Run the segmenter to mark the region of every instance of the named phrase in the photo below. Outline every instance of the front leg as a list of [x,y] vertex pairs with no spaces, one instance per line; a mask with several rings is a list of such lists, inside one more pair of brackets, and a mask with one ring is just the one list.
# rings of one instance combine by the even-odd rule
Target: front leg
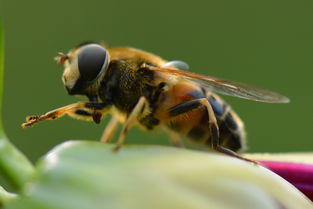
[[23,129],[24,128],[29,127],[37,123],[48,120],[54,120],[58,118],[62,117],[66,114],[67,114],[75,118],[83,119],[87,120],[91,120],[91,119],[97,123],[99,123],[102,116],[102,114],[104,114],[108,111],[111,106],[111,104],[107,103],[101,103],[83,102],[79,102],[77,103],[72,104],[53,110],[48,112],[42,115],[29,116],[26,118],[26,122],[22,124]]

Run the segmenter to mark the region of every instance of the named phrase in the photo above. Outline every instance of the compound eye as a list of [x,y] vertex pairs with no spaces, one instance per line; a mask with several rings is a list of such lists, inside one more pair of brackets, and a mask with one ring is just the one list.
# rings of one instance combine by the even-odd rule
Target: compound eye
[[105,69],[108,62],[108,58],[107,54],[106,49],[101,46],[97,44],[89,44],[82,47],[78,55],[78,67],[80,74],[80,78],[85,81],[90,82],[96,79]]

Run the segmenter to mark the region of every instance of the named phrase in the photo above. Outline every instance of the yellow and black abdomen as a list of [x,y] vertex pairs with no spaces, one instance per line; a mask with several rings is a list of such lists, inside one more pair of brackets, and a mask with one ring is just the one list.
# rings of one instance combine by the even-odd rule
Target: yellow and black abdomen
[[178,83],[171,88],[166,94],[165,98],[162,102],[162,109],[168,109],[168,115],[162,117],[156,113],[156,116],[161,122],[163,117],[166,121],[166,124],[168,128],[182,136],[184,136],[199,144],[204,144],[211,147],[212,145],[211,135],[209,127],[209,115],[206,107],[203,103],[203,99],[207,100],[210,104],[212,108],[219,127],[219,145],[237,152],[245,149],[245,134],[242,121],[239,118],[229,107],[225,102],[216,95],[212,94],[192,83],[186,82]]
[[211,95],[208,99],[214,111],[217,121],[219,129],[220,139],[220,144],[224,147],[228,148],[236,152],[244,151],[246,149],[245,132],[243,123],[236,113],[222,100],[216,95]]

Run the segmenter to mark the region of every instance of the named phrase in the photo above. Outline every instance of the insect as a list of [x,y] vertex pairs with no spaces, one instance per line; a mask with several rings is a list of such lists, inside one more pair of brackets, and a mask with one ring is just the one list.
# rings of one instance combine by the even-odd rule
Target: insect
[[22,124],[23,128],[31,126],[39,122],[56,119],[66,115],[76,118],[98,123],[110,112],[112,117],[101,138],[101,142],[109,142],[119,123],[123,123],[124,125],[114,149],[116,152],[123,144],[130,127],[135,124],[147,130],[162,128],[169,132],[171,140],[176,144],[181,143],[181,137],[186,137],[197,143],[205,145],[215,151],[238,158],[248,160],[237,154],[245,149],[245,133],[243,123],[234,111],[218,96],[214,92],[256,101],[272,103],[285,103],[290,102],[288,98],[277,93],[240,83],[220,79],[209,76],[201,75],[181,70],[181,68],[189,68],[183,61],[173,61],[169,62],[156,55],[134,48],[124,47],[108,48],[100,44],[92,42],[85,42],[56,58],[59,64],[64,65],[65,68],[62,79],[66,89],[70,95],[83,95],[89,98],[89,102],[79,102],[62,107],[42,115],[30,116],[26,118],[26,122]]

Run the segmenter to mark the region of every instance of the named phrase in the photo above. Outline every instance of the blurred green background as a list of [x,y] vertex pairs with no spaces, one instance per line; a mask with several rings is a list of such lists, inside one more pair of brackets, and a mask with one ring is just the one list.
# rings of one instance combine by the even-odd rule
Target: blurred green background
[[[183,60],[190,64],[191,71],[242,82],[277,91],[291,98],[291,104],[270,104],[260,103],[228,97],[224,97],[244,120],[247,128],[249,152],[273,152],[312,151],[313,143],[313,107],[313,89],[312,85],[313,67],[312,57],[313,53],[313,4],[311,0],[288,1],[268,0],[259,1],[243,0],[201,1],[123,1],[117,0],[103,1],[61,0],[49,1],[31,0],[27,1],[13,0],[1,0],[0,13],[5,26],[6,46],[4,116],[4,124],[9,137],[30,159],[34,161],[60,142],[71,139],[79,139],[98,140],[105,126],[106,120],[99,125],[65,117],[57,121],[50,121],[25,130],[19,127],[27,115],[40,114],[55,108],[86,99],[68,96],[61,81],[62,68],[56,64],[53,58],[60,51],[64,52],[81,42],[87,40],[105,41],[111,46],[131,46],[153,52],[169,60],[178,59]],[[168,144],[166,133],[151,133],[133,129],[127,138],[127,143]]]

